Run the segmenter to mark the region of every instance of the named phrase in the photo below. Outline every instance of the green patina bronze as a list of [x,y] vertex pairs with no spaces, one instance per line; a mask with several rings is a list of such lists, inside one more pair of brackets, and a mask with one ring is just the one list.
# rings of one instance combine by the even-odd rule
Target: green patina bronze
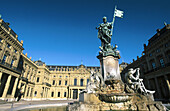
[[116,44],[114,48],[111,44],[111,41],[112,31],[111,31],[113,27],[113,22],[109,23],[108,21],[107,23],[107,18],[105,17],[103,17],[103,23],[101,24],[97,27],[96,28],[98,31],[98,37],[101,41],[101,46],[99,47],[101,51],[99,52],[99,56],[110,56],[110,55],[115,57],[120,58],[119,51],[117,50],[117,46]]

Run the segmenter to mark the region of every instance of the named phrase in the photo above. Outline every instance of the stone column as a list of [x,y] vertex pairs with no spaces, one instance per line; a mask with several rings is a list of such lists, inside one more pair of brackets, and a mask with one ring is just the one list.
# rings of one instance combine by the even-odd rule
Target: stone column
[[3,73],[0,71],[0,80],[1,82],[1,78]]
[[160,88],[159,87],[158,82],[156,77],[154,77],[155,82],[158,93],[158,97],[161,98]]
[[48,98],[48,91],[49,89],[47,87],[47,93],[46,97]]
[[72,100],[73,96],[73,90],[71,88],[71,92],[69,93],[71,93],[71,97],[70,97]]
[[79,99],[79,95],[80,91],[78,88],[78,94],[77,99]]
[[1,71],[0,73],[0,88],[1,86],[1,78],[3,73]]
[[43,87],[43,92],[42,96],[44,99],[44,97],[45,93],[44,95],[45,91],[45,87]]
[[45,88],[45,98],[47,98],[47,88]]
[[27,96],[28,88],[29,86],[26,87],[25,85],[25,93],[24,98],[28,97]]
[[28,98],[30,98],[31,90],[31,86],[30,86],[28,94]]
[[23,80],[19,80],[18,88],[21,88],[21,81]]
[[[24,84],[24,94],[22,95],[23,99],[25,96],[26,84]],[[22,83],[21,82],[21,84],[22,84]]]
[[170,97],[170,84],[167,76],[165,74],[164,76],[167,86],[169,94],[168,92],[169,99]]
[[5,98],[7,96],[7,92],[10,84],[11,76],[12,75],[9,75],[4,89],[3,93],[2,98]]
[[25,79],[28,73],[29,66],[28,65],[25,67],[25,71],[23,77],[25,77]]
[[12,92],[12,97],[14,97],[15,93],[17,88],[18,78],[16,78],[15,81]]

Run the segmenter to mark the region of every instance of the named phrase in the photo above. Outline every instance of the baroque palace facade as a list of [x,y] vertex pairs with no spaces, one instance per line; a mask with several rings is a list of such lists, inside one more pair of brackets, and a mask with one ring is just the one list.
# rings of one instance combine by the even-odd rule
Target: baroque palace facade
[[[39,60],[37,61],[33,61],[30,56],[28,58],[27,53],[23,55],[23,40],[19,41],[18,39],[18,35],[9,27],[9,23],[4,22],[4,20],[0,18],[0,100],[2,100],[15,101],[19,94],[23,93],[22,94],[21,99],[28,100],[32,100],[55,99],[78,99],[79,97],[79,92],[86,88],[87,83],[88,83],[91,72],[92,71],[98,72],[100,71],[100,67],[95,67],[85,66],[82,64],[78,66],[59,66],[47,65],[43,62]],[[122,68],[120,64],[120,71],[122,71],[125,66],[125,64],[124,63]]]
[[144,44],[144,50],[141,57],[137,56],[137,60],[134,60],[133,58],[133,62],[126,67],[122,72],[122,74],[121,72],[122,78],[126,72],[127,72],[129,68],[135,68],[139,67],[140,69],[140,77],[144,79],[145,85],[148,89],[156,91],[154,95],[154,97],[156,100],[160,100],[166,102],[170,102],[170,24],[165,24],[165,27],[161,29],[158,29],[156,34],[151,38],[148,41],[148,45]]

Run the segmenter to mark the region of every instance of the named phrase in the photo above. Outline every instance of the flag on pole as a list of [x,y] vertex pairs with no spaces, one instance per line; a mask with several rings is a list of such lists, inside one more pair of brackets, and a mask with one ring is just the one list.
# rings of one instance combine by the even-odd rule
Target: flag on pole
[[115,16],[122,18],[123,18],[123,13],[125,12],[115,9]]

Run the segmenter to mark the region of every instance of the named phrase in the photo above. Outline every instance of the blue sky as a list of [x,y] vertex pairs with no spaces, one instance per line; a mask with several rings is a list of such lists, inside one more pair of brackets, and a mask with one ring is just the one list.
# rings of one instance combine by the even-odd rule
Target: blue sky
[[132,59],[136,59],[137,56],[141,56],[143,49],[143,44],[148,43],[148,39],[152,37],[156,33],[156,29],[164,27],[164,22],[170,23],[170,16],[169,12],[170,10],[169,3],[170,5],[170,0],[0,0],[0,13],[5,21],[10,23],[10,27],[18,34],[18,39],[24,41],[24,53],[28,53],[29,58],[31,56],[33,60],[37,60],[40,58],[49,65],[80,65],[82,60],[84,65],[91,66],[99,66],[99,61],[96,57],[99,51],[100,41],[97,37],[97,31],[95,27],[102,23],[102,17],[105,16],[107,17],[109,22],[111,22],[113,16],[114,6],[117,5],[117,8],[124,11],[124,18],[116,18],[114,28],[112,39],[112,45],[118,44],[118,50],[120,50],[121,57],[120,62],[132,62]]

